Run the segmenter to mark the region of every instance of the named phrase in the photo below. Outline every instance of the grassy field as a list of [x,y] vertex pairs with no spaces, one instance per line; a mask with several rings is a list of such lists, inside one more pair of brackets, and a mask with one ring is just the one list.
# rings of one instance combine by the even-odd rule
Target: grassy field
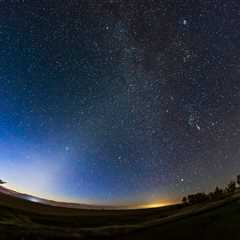
[[159,208],[136,210],[89,210],[73,209],[49,206],[37,203],[30,202],[0,193],[0,240],[15,239],[23,240],[34,239],[40,240],[59,239],[122,239],[120,240],[147,239],[240,239],[240,195],[236,194],[221,201],[185,207],[181,205],[177,205]]

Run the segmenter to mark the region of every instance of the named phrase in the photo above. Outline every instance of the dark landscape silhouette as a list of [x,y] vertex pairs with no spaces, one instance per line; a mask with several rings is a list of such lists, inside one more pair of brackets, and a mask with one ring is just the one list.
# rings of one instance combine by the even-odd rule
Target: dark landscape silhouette
[[[29,195],[17,193],[4,187],[0,187],[0,239],[39,239],[43,240],[56,239],[137,239],[157,239],[161,238],[168,239],[238,239],[239,235],[240,205],[240,176],[237,176],[237,181],[230,181],[224,189],[216,187],[214,191],[209,193],[202,192],[191,194],[183,198],[181,203],[164,207],[144,209],[127,209],[123,210],[105,209],[98,208],[92,209],[88,204],[86,209],[83,205],[76,204],[63,206],[65,204],[43,201],[31,201]],[[0,184],[5,184],[2,180]]]

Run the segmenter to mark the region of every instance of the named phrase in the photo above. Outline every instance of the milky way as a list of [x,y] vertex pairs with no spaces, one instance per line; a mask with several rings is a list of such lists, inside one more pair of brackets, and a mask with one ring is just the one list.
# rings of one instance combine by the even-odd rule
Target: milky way
[[0,1],[0,176],[12,189],[52,199],[104,204],[126,204],[151,202],[176,201],[188,193],[212,190],[215,186],[225,184],[240,171],[240,1],[192,1],[188,0],[168,1],[74,1],[32,1]]

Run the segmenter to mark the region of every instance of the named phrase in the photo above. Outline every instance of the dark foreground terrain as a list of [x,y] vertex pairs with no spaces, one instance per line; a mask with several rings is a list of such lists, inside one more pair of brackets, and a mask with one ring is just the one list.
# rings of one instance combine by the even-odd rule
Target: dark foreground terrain
[[239,193],[220,201],[197,205],[184,207],[181,205],[177,205],[152,209],[130,210],[86,210],[49,206],[31,202],[1,193],[0,194],[0,239],[3,240],[15,239],[24,240],[32,239],[37,240],[62,239],[116,239],[120,240],[162,239],[224,239],[228,240],[235,239],[240,239],[240,195]]

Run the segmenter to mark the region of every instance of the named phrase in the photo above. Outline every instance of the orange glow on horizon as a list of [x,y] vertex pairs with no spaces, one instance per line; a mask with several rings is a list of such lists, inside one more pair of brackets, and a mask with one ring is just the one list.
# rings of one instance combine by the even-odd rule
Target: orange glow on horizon
[[93,201],[84,201],[79,202],[79,199],[66,198],[62,197],[56,197],[45,194],[38,194],[34,191],[27,191],[27,193],[20,188],[14,185],[8,184],[8,183],[2,187],[16,192],[22,194],[26,194],[33,197],[37,199],[38,198],[43,199],[49,201],[55,201],[60,203],[64,203],[71,204],[71,203],[78,204],[86,204],[94,206],[92,207],[96,207],[98,206],[102,208],[103,207],[117,209],[138,209],[157,208],[176,204],[179,202],[176,200],[160,200],[158,201],[156,200],[152,202],[147,203],[131,204],[130,205],[124,204],[113,205],[109,204],[102,204],[96,203]]
[[143,204],[139,205],[138,205],[134,208],[155,208],[167,206],[176,204],[179,202],[177,201],[172,201],[168,200],[170,201],[162,201],[156,202],[158,201]]

